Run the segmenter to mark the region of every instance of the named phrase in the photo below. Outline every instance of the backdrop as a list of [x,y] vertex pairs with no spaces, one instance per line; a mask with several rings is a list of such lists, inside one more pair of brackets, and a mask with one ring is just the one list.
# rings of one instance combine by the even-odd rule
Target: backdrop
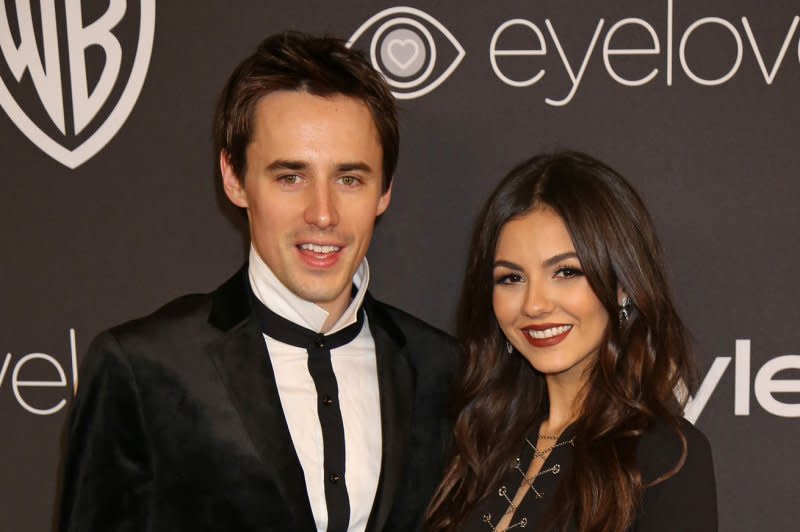
[[686,414],[710,437],[716,465],[721,531],[796,530],[800,392],[800,303],[797,126],[800,115],[800,5],[797,1],[673,0],[446,2],[304,1],[0,0],[0,142],[3,192],[0,196],[0,529],[16,532],[46,532],[52,525],[64,421],[87,343],[103,328],[149,312],[181,293],[211,290],[242,264],[246,244],[216,182],[210,132],[213,103],[230,70],[267,34],[290,28],[341,36],[367,52],[392,85],[401,107],[402,148],[391,208],[379,225],[369,256],[376,295],[450,331],[472,222],[488,193],[513,164],[537,152],[561,147],[583,150],[609,163],[635,183],[652,211],[667,252],[675,297],[696,341],[702,384]]

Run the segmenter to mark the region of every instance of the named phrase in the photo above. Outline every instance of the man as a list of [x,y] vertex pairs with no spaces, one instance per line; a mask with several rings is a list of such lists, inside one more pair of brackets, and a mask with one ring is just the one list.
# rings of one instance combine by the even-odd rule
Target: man
[[409,315],[374,300],[366,289],[371,275],[365,258],[376,219],[387,210],[398,151],[398,130],[394,102],[384,82],[359,53],[347,49],[341,41],[289,33],[268,38],[232,74],[219,100],[214,126],[224,190],[231,201],[246,211],[251,239],[249,264],[212,294],[181,297],[149,316],[109,330],[95,339],[84,362],[83,380],[70,416],[60,525],[62,531],[346,531],[413,530],[419,528],[425,507],[441,475],[443,443],[449,432],[445,414],[455,350],[449,337]]

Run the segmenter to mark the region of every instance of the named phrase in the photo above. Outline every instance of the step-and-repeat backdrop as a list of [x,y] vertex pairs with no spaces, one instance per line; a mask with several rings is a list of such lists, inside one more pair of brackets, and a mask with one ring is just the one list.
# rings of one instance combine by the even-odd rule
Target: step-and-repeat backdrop
[[231,69],[266,35],[289,28],[341,36],[366,52],[390,83],[401,107],[402,148],[391,208],[380,224],[370,253],[375,294],[451,331],[471,223],[488,192],[514,163],[537,152],[559,148],[581,149],[608,162],[635,183],[652,211],[665,246],[677,301],[696,342],[702,385],[687,414],[710,438],[716,466],[721,531],[797,530],[800,411],[800,143],[800,5],[797,1],[673,0],[446,2],[306,1],[0,0],[0,184],[0,529],[11,532],[42,532],[52,528],[65,415],[80,378],[80,361],[91,338],[105,327],[148,312],[181,293],[211,290],[242,263],[247,243],[216,182],[209,130],[214,100]]

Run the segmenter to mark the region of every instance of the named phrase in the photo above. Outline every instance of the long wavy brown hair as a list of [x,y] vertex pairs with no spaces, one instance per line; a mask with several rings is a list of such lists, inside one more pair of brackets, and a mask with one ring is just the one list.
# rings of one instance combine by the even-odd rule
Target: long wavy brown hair
[[[634,521],[646,484],[636,462],[637,440],[657,419],[669,424],[684,447],[675,467],[648,485],[656,484],[675,474],[685,462],[686,442],[679,425],[683,405],[673,392],[679,384],[692,392],[696,383],[689,355],[688,336],[672,302],[663,264],[663,254],[649,215],[640,197],[624,178],[603,163],[576,151],[537,156],[520,164],[502,180],[483,209],[475,225],[458,312],[457,335],[462,345],[464,357],[456,399],[457,418],[454,426],[454,455],[428,509],[426,529],[432,531],[457,530],[468,512],[496,486],[536,421],[547,417],[549,405],[545,380],[521,355],[509,356],[505,353],[505,338],[492,311],[494,253],[501,229],[508,222],[544,205],[562,216],[589,284],[609,314],[609,323],[597,357],[582,391],[581,412],[575,426],[574,467],[565,472],[544,529],[566,528],[571,521],[582,532],[626,530]],[[619,319],[618,287],[622,288],[634,303],[627,321]]]

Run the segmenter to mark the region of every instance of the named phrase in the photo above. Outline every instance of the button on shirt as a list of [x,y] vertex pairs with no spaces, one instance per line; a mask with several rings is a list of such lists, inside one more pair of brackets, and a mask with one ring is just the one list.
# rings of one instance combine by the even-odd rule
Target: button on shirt
[[[344,479],[349,497],[350,519],[348,532],[365,531],[377,489],[380,472],[382,446],[379,394],[374,341],[365,315],[364,325],[356,338],[347,345],[331,350],[331,360],[339,391],[339,397],[322,396],[322,409],[338,400],[344,428],[346,458]],[[309,500],[318,531],[327,530],[328,517],[325,496],[325,482],[342,482],[342,472],[324,470],[323,437],[317,410],[318,399],[314,382],[308,370],[308,352],[304,349],[280,342],[264,334],[283,410],[295,450],[303,470]],[[328,312],[315,304],[299,298],[282,284],[251,245],[248,275],[252,289],[256,297],[273,312],[303,327],[319,332],[328,317]],[[357,321],[357,312],[366,294],[369,278],[369,267],[365,258],[353,278],[357,293],[341,317],[326,334],[331,334]]]

